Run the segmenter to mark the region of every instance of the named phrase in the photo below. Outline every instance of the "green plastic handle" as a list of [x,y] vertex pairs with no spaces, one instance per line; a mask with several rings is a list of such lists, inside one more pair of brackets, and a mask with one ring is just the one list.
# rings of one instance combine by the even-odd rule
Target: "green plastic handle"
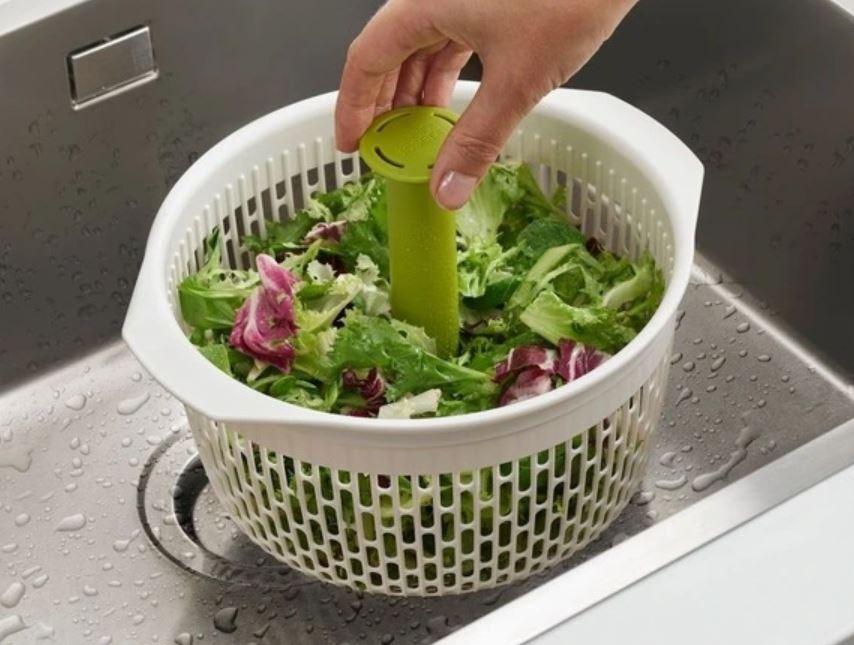
[[432,197],[429,187],[430,172],[441,146],[457,119],[454,113],[439,107],[412,106],[390,111],[377,118],[360,141],[360,155],[373,171],[386,179],[392,314],[397,318],[422,328],[436,340],[438,355],[447,357],[456,354],[459,340],[459,305],[456,251],[456,235],[455,214],[440,207]]

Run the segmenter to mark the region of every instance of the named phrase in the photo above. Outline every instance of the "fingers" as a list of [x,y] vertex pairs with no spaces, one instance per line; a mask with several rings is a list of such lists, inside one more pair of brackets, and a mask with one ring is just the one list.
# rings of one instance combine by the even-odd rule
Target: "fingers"
[[432,50],[422,50],[413,54],[403,63],[394,100],[394,107],[400,107],[420,104],[425,78],[428,72],[433,54]]
[[398,69],[410,55],[419,50],[433,46],[442,41],[442,37],[432,26],[418,3],[392,1],[383,6],[367,25],[350,47],[344,67],[336,108],[336,144],[342,151],[351,152],[357,148],[359,139],[372,121],[384,88],[388,89],[388,75]]
[[437,202],[445,208],[453,210],[461,207],[470,197],[477,184],[497,157],[520,120],[533,106],[540,97],[527,89],[525,84],[500,75],[492,74],[487,66],[484,79],[473,100],[447,138],[436,162],[431,179],[431,189]]
[[441,50],[434,55],[423,83],[422,100],[425,105],[448,106],[454,87],[462,69],[471,57],[472,51],[466,47],[452,41],[446,44]]
[[393,102],[398,84],[398,80],[400,69],[395,69],[385,75],[374,108],[372,119],[392,108]]

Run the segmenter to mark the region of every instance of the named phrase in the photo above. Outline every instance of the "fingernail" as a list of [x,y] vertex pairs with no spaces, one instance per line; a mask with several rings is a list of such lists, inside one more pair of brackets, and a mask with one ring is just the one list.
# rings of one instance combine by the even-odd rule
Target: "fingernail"
[[461,207],[467,202],[473,191],[477,181],[475,177],[467,175],[454,171],[448,171],[442,178],[438,186],[436,198],[440,205],[449,210],[455,210]]

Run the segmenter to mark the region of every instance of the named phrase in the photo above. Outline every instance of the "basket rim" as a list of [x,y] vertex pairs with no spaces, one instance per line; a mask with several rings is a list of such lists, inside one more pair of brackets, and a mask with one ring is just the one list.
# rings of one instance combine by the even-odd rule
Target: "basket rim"
[[[579,379],[547,393],[508,406],[456,416],[421,419],[365,419],[306,409],[262,394],[219,371],[192,346],[174,316],[166,293],[169,260],[166,243],[172,233],[173,220],[193,204],[213,173],[239,151],[245,151],[271,133],[311,116],[332,115],[337,92],[316,96],[269,113],[235,131],[202,155],[173,186],[157,213],[146,246],[145,254],[122,332],[125,341],[140,362],[161,385],[186,405],[217,421],[238,424],[243,428],[296,425],[316,432],[345,432],[350,440],[383,440],[400,435],[424,440],[455,437],[480,440],[491,435],[522,431],[544,415],[562,415],[610,391],[630,377],[639,378],[630,368],[656,347],[656,339],[666,333],[689,282],[694,250],[694,235],[703,174],[702,163],[675,135],[645,113],[612,96],[600,92],[560,89],[549,94],[533,112],[566,121],[617,149],[641,171],[656,191],[669,216],[673,232],[674,262],[672,278],[655,313],[638,335],[604,364]],[[453,98],[468,102],[477,90],[477,82],[459,82]]]

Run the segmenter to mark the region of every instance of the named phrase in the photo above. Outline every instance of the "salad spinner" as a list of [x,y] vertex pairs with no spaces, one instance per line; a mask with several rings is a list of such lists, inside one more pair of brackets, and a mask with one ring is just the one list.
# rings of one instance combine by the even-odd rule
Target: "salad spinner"
[[[176,290],[182,279],[197,270],[204,258],[204,241],[216,227],[220,230],[225,260],[231,268],[248,268],[251,259],[237,243],[243,233],[264,234],[264,221],[288,218],[313,194],[357,179],[362,171],[358,156],[337,153],[333,139],[334,94],[323,95],[280,109],[241,128],[198,159],[172,189],[156,216],[123,330],[124,339],[152,376],[184,403],[200,456],[217,498],[243,532],[266,551],[293,568],[329,582],[367,591],[403,595],[434,595],[475,591],[520,579],[574,554],[602,533],[626,505],[641,479],[653,430],[658,423],[678,305],[689,282],[703,169],[701,163],[674,135],[644,113],[607,94],[560,89],[547,96],[522,123],[503,153],[504,159],[528,162],[546,190],[566,186],[566,218],[614,252],[636,260],[648,250],[667,281],[664,297],[652,319],[627,346],[594,371],[550,393],[497,409],[455,417],[420,419],[363,419],[299,408],[252,390],[212,366],[185,337]],[[476,83],[459,83],[450,108],[460,113],[478,90]],[[398,178],[403,200],[417,201],[426,213],[434,207],[412,194],[427,185]],[[419,160],[417,139],[399,141]],[[379,148],[391,162],[400,150]]]

